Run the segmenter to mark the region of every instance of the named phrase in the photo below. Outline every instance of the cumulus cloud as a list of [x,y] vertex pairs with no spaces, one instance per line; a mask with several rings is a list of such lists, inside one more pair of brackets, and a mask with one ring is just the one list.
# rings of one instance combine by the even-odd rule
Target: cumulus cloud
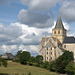
[[[45,35],[50,37],[51,35],[52,30],[54,27],[56,23],[57,22],[54,22],[54,26],[48,28],[44,28],[30,27],[27,25],[16,22],[17,23],[12,23],[8,26],[4,25],[1,23],[0,24],[0,53],[11,52],[14,54],[17,54],[15,53],[19,50],[27,51],[31,52],[32,55],[35,55],[39,53],[39,44],[43,36],[44,38],[45,36]],[[64,23],[64,26],[67,28],[65,29],[69,29],[68,24],[66,23]]]
[[62,16],[62,18],[66,20],[68,22],[75,22],[75,1],[73,0],[67,1],[69,0],[65,1],[64,1],[61,6],[58,12],[58,14]]
[[52,8],[56,6],[56,4],[60,2],[62,0],[55,0],[57,1],[53,0],[20,0],[21,3],[28,6],[28,9],[27,10],[23,9],[21,10],[18,16],[18,21],[25,24],[29,25],[31,27],[40,27],[38,28],[43,27],[41,28],[45,27],[49,27],[53,25],[54,21],[53,13],[51,12],[53,12],[52,9]]
[[32,56],[33,55],[34,56],[38,55],[39,51],[39,46],[37,45],[26,45],[28,46],[22,45],[3,45],[1,46],[0,47],[0,53],[4,53],[8,52],[9,53],[13,53],[15,55],[19,50],[26,51],[30,52]]
[[32,55],[38,54],[39,50],[39,46],[38,46],[40,42],[42,37],[46,35],[43,34],[46,33],[50,34],[52,32],[47,32],[50,31],[49,28],[45,28],[43,29],[44,28],[31,27],[27,26],[29,25],[21,24],[17,22],[18,23],[10,23],[12,24],[5,26],[7,25],[2,25],[4,24],[0,23],[0,53],[11,52],[14,54],[19,50],[25,50],[31,52]]
[[43,27],[48,27],[52,25],[53,25],[53,18],[51,18],[51,16],[47,13],[41,13],[28,10],[26,10],[22,9],[19,14],[18,17],[18,21],[24,24],[26,24],[30,26],[31,27],[40,27],[38,28]]
[[52,7],[57,6],[55,5],[61,1],[62,0],[55,0],[57,1],[53,0],[20,0],[21,3],[25,5],[28,5],[29,7],[29,9],[42,10],[48,10]]

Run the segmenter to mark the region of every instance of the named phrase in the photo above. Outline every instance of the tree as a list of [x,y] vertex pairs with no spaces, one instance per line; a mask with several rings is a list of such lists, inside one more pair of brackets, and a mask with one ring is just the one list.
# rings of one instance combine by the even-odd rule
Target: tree
[[43,56],[39,55],[38,54],[35,58],[36,62],[40,65],[43,61]]
[[35,62],[35,57],[31,56],[33,57],[30,57],[29,61],[29,65],[33,65]]
[[48,70],[49,70],[49,62],[47,61],[45,61],[43,65],[44,68]]
[[20,56],[22,52],[22,50],[21,50],[17,52],[16,57],[19,58],[20,58]]
[[72,61],[66,66],[65,71],[66,71],[68,75],[74,75],[75,71],[74,73],[75,69],[74,64]]
[[56,66],[56,71],[61,73],[65,73],[65,68],[69,63],[69,62],[74,60],[73,53],[74,52],[64,51],[64,53],[56,59],[56,64],[55,68]]
[[22,50],[19,50],[16,55],[16,59],[12,61],[19,62],[20,62],[20,56],[22,52]]
[[30,57],[31,56],[29,52],[25,51],[23,51],[20,56],[20,63],[23,64],[27,64],[27,60],[28,62]]
[[7,67],[7,61],[2,58],[0,58],[0,66],[3,65],[5,67]]
[[56,69],[56,61],[51,61],[50,64],[49,68],[51,72],[52,71],[55,71]]

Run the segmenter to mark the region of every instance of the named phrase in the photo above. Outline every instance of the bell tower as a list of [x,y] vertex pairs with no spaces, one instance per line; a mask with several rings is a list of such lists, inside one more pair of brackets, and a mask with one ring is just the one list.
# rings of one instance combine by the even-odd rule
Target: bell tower
[[64,36],[65,38],[67,34],[66,33],[66,29],[64,28],[60,15],[58,18],[54,29],[52,29],[52,37],[54,37],[58,39],[59,39],[60,42],[63,43]]

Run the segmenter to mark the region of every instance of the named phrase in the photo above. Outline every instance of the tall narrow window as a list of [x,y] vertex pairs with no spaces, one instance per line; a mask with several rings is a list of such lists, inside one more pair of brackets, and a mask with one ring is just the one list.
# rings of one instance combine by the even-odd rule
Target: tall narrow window
[[58,31],[58,34],[60,34],[60,31]]
[[48,46],[47,49],[48,51]]
[[52,56],[51,59],[52,61]]
[[56,34],[56,31],[53,33]]
[[52,51],[51,54],[52,56]]
[[47,54],[48,56],[48,51]]
[[52,46],[51,49],[52,51]]
[[48,61],[48,56],[47,59]]
[[64,48],[66,48],[66,45],[64,45]]

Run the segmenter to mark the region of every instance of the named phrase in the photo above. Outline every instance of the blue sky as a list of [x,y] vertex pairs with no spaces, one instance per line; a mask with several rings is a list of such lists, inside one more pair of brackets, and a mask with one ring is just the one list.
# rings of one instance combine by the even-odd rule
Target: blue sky
[[31,52],[31,54],[35,56],[36,55],[38,54],[39,50],[39,44],[41,40],[41,38],[45,36],[45,35],[47,36],[51,36],[52,29],[59,15],[60,15],[63,21],[63,23],[65,27],[68,31],[68,36],[75,36],[75,1],[73,0],[55,0],[57,1],[53,0],[0,0],[0,43],[1,41],[0,46],[0,53],[2,54],[6,52],[10,52],[14,54],[19,50],[23,50]]

